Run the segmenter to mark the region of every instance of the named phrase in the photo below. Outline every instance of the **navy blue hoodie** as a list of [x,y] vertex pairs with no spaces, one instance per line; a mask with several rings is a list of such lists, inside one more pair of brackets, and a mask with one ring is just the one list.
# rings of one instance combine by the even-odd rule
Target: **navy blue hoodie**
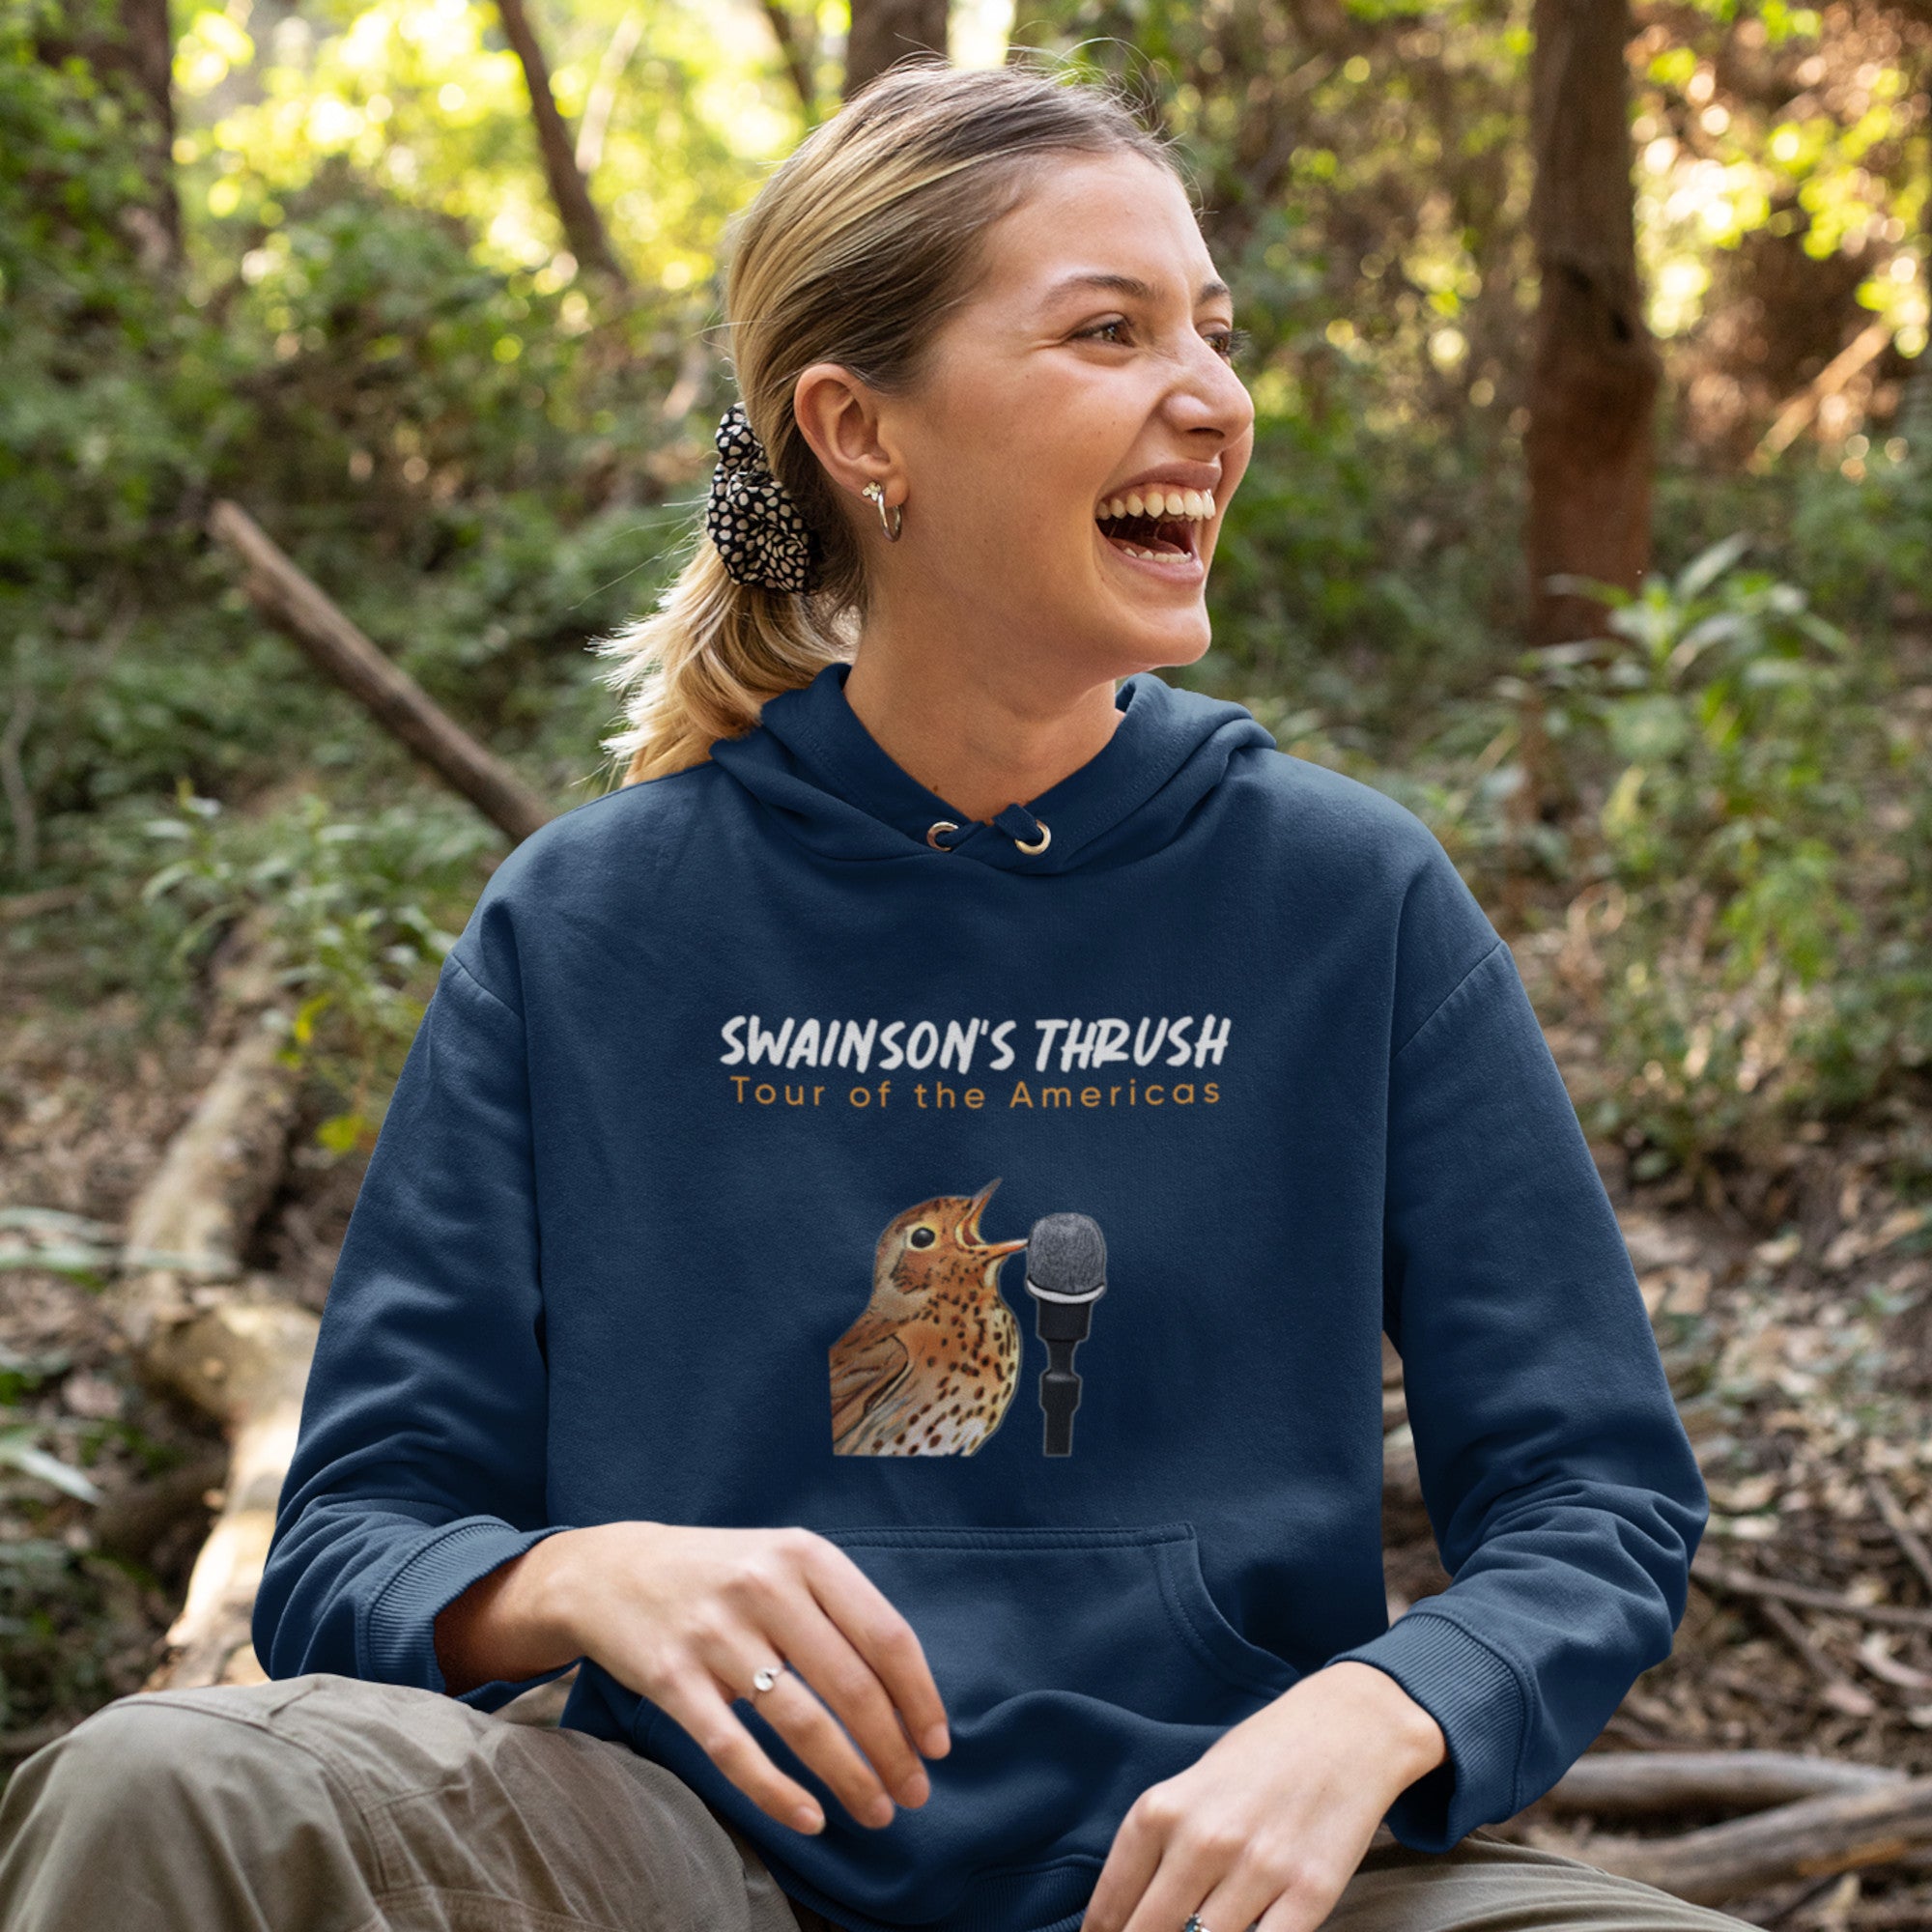
[[[970,821],[892,761],[850,709],[836,664],[694,767],[586,802],[525,839],[495,871],[443,968],[373,1153],[334,1275],[252,1631],[271,1677],[321,1669],[442,1690],[432,1619],[471,1582],[556,1529],[622,1520],[809,1527],[843,1548],[914,1627],[949,1713],[952,1750],[927,1763],[932,1795],[881,1829],[858,1824],[747,1700],[733,1707],[775,1761],[823,1799],[827,1829],[807,1835],[755,1807],[668,1714],[585,1659],[563,1720],[668,1766],[753,1842],[785,1891],[857,1932],[1065,1932],[1075,1925],[1128,1805],[1308,1673],[1347,1657],[1385,1670],[1441,1723],[1450,1753],[1387,1813],[1400,1841],[1432,1852],[1535,1801],[1595,1738],[1638,1673],[1668,1655],[1708,1507],[1616,1221],[1509,951],[1425,824],[1368,785],[1283,753],[1248,711],[1139,673],[1122,682],[1112,740],[1067,779],[993,821]],[[1451,1585],[1388,1624],[1380,1544],[1383,1329],[1401,1352],[1422,1490]],[[483,1685],[462,1700],[492,1711],[539,1679]]]

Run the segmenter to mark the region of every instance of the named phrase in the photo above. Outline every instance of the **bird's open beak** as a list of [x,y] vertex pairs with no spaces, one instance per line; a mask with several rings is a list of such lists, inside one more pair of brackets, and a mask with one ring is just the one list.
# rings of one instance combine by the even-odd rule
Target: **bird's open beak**
[[1025,1237],[992,1243],[982,1240],[980,1231],[980,1221],[988,1201],[1000,1182],[1000,1178],[996,1178],[972,1198],[962,1223],[962,1231],[975,1246],[990,1254],[1003,1255],[1018,1251],[1028,1245]]

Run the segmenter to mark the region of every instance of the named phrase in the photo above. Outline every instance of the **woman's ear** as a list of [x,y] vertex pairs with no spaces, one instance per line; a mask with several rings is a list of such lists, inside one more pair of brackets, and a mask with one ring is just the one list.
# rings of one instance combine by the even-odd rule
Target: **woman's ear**
[[800,431],[834,487],[857,498],[870,482],[883,485],[888,505],[902,498],[899,460],[883,429],[879,398],[872,389],[843,365],[819,361],[803,370],[794,387],[793,412]]

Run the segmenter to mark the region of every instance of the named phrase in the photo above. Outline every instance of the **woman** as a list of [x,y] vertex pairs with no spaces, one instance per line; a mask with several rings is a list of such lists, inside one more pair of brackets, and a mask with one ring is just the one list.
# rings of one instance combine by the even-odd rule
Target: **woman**
[[[763,187],[737,236],[728,295],[737,383],[697,549],[654,615],[607,646],[630,705],[625,785],[546,826],[497,868],[448,962],[402,1075],[341,1252],[254,1619],[269,1684],[123,1698],[23,1764],[7,1798],[0,1887],[10,1925],[705,1927],[1175,1932],[1501,1925],[1721,1928],[1738,1921],[1481,1832],[1547,1790],[1671,1641],[1707,1505],[1613,1216],[1507,950],[1421,822],[1372,788],[1282,754],[1250,714],[1153,676],[1207,651],[1206,569],[1252,443],[1231,310],[1172,156],[1107,93],[1025,68],[961,73],[924,64],[893,71],[810,137]],[[1388,1625],[1379,1547],[1382,1332],[1403,1351],[1419,1469],[1453,1585]],[[560,1730],[497,1723],[485,1714],[581,1661]]]

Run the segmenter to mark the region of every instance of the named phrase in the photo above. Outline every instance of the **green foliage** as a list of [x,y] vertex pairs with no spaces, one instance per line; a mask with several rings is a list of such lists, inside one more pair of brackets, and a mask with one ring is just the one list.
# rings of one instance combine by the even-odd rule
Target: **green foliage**
[[1898,608],[1932,609],[1932,357],[1925,357],[1911,383],[1893,431],[1875,441],[1862,436],[1853,439],[1852,473],[1820,466],[1800,467],[1791,484],[1791,541],[1816,597],[1854,614],[1875,633],[1887,632]]
[[1700,1160],[1792,1123],[1866,1101],[1925,1061],[1932,1042],[1932,983],[1910,945],[1932,904],[1926,886],[1901,900],[1882,858],[1889,810],[1879,811],[1891,761],[1884,723],[1883,668],[1811,609],[1804,592],[1767,570],[1740,567],[1750,539],[1739,533],[1704,551],[1669,579],[1653,573],[1637,594],[1572,579],[1609,607],[1608,638],[1532,654],[1552,730],[1572,755],[1607,775],[1592,887],[1579,901],[1600,990],[1606,1059],[1625,1073],[1592,1125],[1649,1143],[1643,1170]]
[[1419,739],[1440,731],[1443,711],[1479,694],[1490,681],[1497,638],[1514,623],[1520,591],[1514,572],[1501,572],[1484,532],[1520,519],[1520,476],[1485,422],[1373,427],[1362,402],[1372,376],[1350,367],[1334,372],[1325,395],[1259,416],[1253,457],[1224,524],[1214,561],[1215,655],[1202,670],[1232,690],[1285,689],[1394,763]]
[[282,1056],[285,1064],[331,1075],[352,1096],[317,1132],[322,1145],[339,1152],[371,1142],[380,1121],[371,1076],[397,1066],[420,1021],[427,991],[465,917],[482,858],[501,840],[473,811],[454,804],[401,804],[365,820],[340,814],[320,794],[304,793],[288,809],[253,816],[237,816],[182,784],[176,811],[148,822],[152,838],[178,854],[147,877],[140,901],[168,936],[168,959],[183,971],[203,953],[213,934],[253,914],[262,921],[285,963],[276,977],[301,996]]
[[1610,606],[1609,632],[1625,648],[1611,656],[1599,678],[1591,646],[1560,647],[1540,654],[1553,672],[1579,656],[1581,674],[1566,694],[1573,722],[1585,706],[1622,767],[1600,821],[1622,881],[1639,886],[1696,873],[1719,889],[1726,928],[1750,938],[1738,963],[1754,971],[1770,944],[1790,959],[1807,984],[1827,964],[1820,918],[1774,931],[1757,926],[1752,908],[1788,903],[1789,895],[1774,882],[1814,845],[1804,831],[1807,818],[1845,822],[1859,810],[1859,794],[1833,775],[1833,736],[1844,722],[1847,682],[1840,662],[1849,645],[1843,633],[1809,611],[1804,592],[1765,573],[1736,570],[1750,539],[1739,534],[1703,553],[1670,581],[1653,573],[1637,594],[1571,578],[1554,586],[1598,595]]

